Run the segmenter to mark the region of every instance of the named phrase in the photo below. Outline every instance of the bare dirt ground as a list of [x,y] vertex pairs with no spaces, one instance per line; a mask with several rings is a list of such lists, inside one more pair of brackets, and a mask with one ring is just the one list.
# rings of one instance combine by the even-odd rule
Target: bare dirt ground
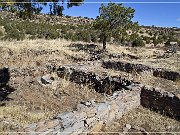
[[[164,58],[164,49],[131,48],[114,45],[107,45],[107,52],[102,53],[100,49],[102,45],[98,44],[89,44],[81,42],[74,42],[63,40],[46,40],[40,39],[38,40],[10,41],[0,41],[0,68],[5,67],[9,67],[11,76],[8,84],[15,90],[12,92],[8,93],[6,98],[2,101],[0,101],[0,131],[8,131],[13,130],[17,127],[53,117],[57,114],[65,111],[72,110],[79,102],[91,99],[102,101],[104,97],[104,95],[98,93],[86,86],[80,86],[67,80],[58,78],[57,75],[52,72],[52,65],[57,67],[62,65],[75,64],[87,65],[87,70],[103,74],[105,73],[109,75],[120,75],[132,80],[141,82],[147,85],[152,85],[168,89],[174,92],[180,93],[177,91],[180,87],[179,83],[168,81],[164,79],[156,78],[146,75],[129,74],[124,72],[104,69],[98,63],[104,60],[115,60],[128,61],[136,63],[140,63],[155,67],[161,67],[177,71],[179,71],[180,63],[179,59],[180,52],[168,58]],[[141,107],[125,116],[119,121],[120,125],[114,128],[105,128],[104,131],[114,131],[123,125],[120,123],[127,123],[127,119],[131,125],[136,125],[132,122],[144,120],[144,123],[139,123],[142,125],[149,122],[153,124],[156,120],[158,125],[165,120],[165,125],[172,123],[172,124],[179,125],[180,123],[170,119],[160,116]],[[51,85],[43,85],[38,81],[41,77],[48,74],[55,79]],[[155,131],[159,129],[165,129],[165,127],[157,127],[152,125],[148,125],[147,131]],[[108,58],[111,55],[120,55],[120,58]],[[132,57],[137,57],[140,59],[132,59]],[[149,117],[157,118],[152,120]],[[139,117],[135,117],[137,113]]]

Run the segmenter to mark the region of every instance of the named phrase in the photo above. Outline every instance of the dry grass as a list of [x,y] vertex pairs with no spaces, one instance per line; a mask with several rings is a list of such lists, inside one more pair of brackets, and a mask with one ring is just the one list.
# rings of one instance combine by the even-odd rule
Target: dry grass
[[[52,75],[55,79],[52,85],[46,86],[42,86],[37,82],[37,78],[48,73],[46,65],[50,64],[54,64],[58,66],[65,64],[77,64],[77,62],[73,61],[69,56],[86,59],[90,57],[90,56],[85,50],[75,51],[71,48],[69,46],[74,43],[79,44],[87,44],[82,42],[73,42],[60,39],[52,40],[46,40],[40,39],[36,40],[12,41],[13,42],[5,41],[1,41],[0,48],[0,68],[6,66],[7,66],[11,69],[15,69],[21,73],[20,77],[29,75],[33,76],[34,81],[32,84],[26,83],[22,81],[20,84],[11,86],[16,90],[7,96],[13,100],[5,101],[4,100],[5,106],[0,106],[0,131],[8,131],[17,127],[22,126],[28,123],[31,123],[50,118],[61,112],[72,110],[80,101],[84,101],[94,99],[99,101],[103,100],[104,96],[95,92],[87,86],[81,86],[67,80],[58,78],[57,75],[53,74]],[[151,65],[154,55],[154,51],[159,51],[161,54],[160,50],[141,48],[136,49],[114,45],[107,45],[108,54],[112,53],[123,54],[121,53],[128,54],[140,57],[140,60],[133,61],[128,59],[121,59],[123,60],[133,62],[140,62]],[[120,75],[129,79],[132,79],[136,81],[140,81],[146,84],[150,83],[154,85],[159,81],[163,81],[146,75],[140,76],[136,74],[130,74],[122,72],[117,72],[113,70],[107,70],[102,68],[99,64],[93,65],[94,63],[91,61],[82,61],[81,64],[83,65],[87,65],[87,69],[92,72],[101,73],[106,72],[110,75]],[[165,59],[162,63],[156,63],[156,67],[157,66],[169,64],[167,61],[171,62],[171,58],[169,59]],[[15,78],[20,75],[12,74],[10,82],[11,83],[13,78]],[[170,82],[158,83],[157,86],[161,86]],[[101,48],[101,44],[97,44],[99,48]],[[168,87],[171,89],[174,84],[173,84]],[[177,67],[172,64],[171,63],[171,67]]]
[[47,119],[52,118],[58,114],[67,111],[73,110],[76,106],[76,105],[82,101],[85,101],[94,99],[98,101],[102,101],[104,98],[104,96],[95,92],[95,91],[88,88],[88,86],[80,86],[66,80],[62,79],[58,85],[54,88],[54,86],[45,87],[45,88],[41,86],[37,87],[25,87],[24,85],[24,89],[18,89],[13,93],[8,96],[14,100],[6,101],[3,102],[7,105],[3,106],[0,106],[0,130],[2,131],[6,131],[15,130],[17,126],[18,127],[24,126],[24,125],[40,121]]
[[24,126],[31,123],[38,122],[38,121],[47,119],[51,116],[52,116],[51,112],[38,112],[34,110],[29,111],[25,103],[23,106],[16,105],[12,106],[10,106],[0,107],[0,120],[1,122],[0,127],[0,131],[4,131],[7,132],[15,129],[19,126],[23,127]]
[[[130,124],[133,127],[140,127],[144,128],[147,132],[179,132],[180,128],[180,122],[177,121],[173,119],[171,119],[165,116],[163,116],[157,113],[153,112],[148,109],[141,107],[138,108],[130,112],[125,115],[119,120],[117,120],[109,126],[107,126],[102,130],[105,132],[117,132],[122,133],[124,128],[126,124]],[[136,131],[134,132],[138,132],[140,131]],[[130,130],[129,132],[131,132]]]
[[[85,56],[85,52],[82,51],[76,52],[69,49],[69,45],[73,43],[73,42],[64,40],[63,39],[59,40],[60,39],[52,40],[47,40],[39,39],[38,40],[34,40],[14,41],[11,42],[7,41],[1,41],[0,47],[1,57],[1,63],[0,61],[1,66],[9,66],[25,67],[28,65],[31,66],[35,66],[36,61],[37,62],[39,62],[42,64],[48,63],[48,61],[58,60],[59,63],[57,64],[66,64],[71,63],[71,61],[67,59],[66,54],[71,56],[78,57],[83,57]],[[76,43],[82,43],[80,42],[75,42]],[[32,53],[36,53],[36,55],[34,54]],[[55,52],[52,51],[57,51]],[[50,52],[48,53],[45,52]]]
[[[123,60],[127,62],[139,64],[142,64],[157,68],[163,68],[174,71],[180,71],[180,52],[177,52],[177,53],[173,55],[168,58],[158,58],[156,57],[163,56],[164,52],[164,50],[153,48],[155,49],[140,48],[126,47],[114,45],[109,45],[108,44],[107,49],[109,52],[110,53],[123,54],[121,53],[128,54],[134,56],[136,56],[140,58],[136,60],[134,58],[133,60],[129,58],[121,59],[122,62]],[[118,59],[114,59],[112,60],[119,61],[119,59]]]
[[[49,86],[43,86],[37,82],[37,78],[48,73],[47,69],[45,65],[48,64],[54,64],[57,66],[65,64],[71,64],[74,62],[70,59],[68,59],[66,55],[77,57],[82,57],[86,54],[83,51],[75,52],[69,49],[69,45],[73,42],[62,40],[45,40],[40,39],[36,40],[12,41],[13,42],[6,41],[2,41],[0,45],[0,53],[1,57],[4,61],[0,61],[1,67],[7,66],[11,69],[17,69],[21,74],[23,70],[26,77],[29,73],[32,77],[33,75],[34,82],[31,84],[20,81],[20,84],[11,86],[16,90],[7,97],[13,100],[5,101],[6,106],[0,106],[0,126],[1,124],[0,131],[7,131],[15,129],[16,127],[23,126],[26,124],[36,122],[41,120],[48,119],[60,113],[65,111],[69,111],[76,107],[76,106],[80,101],[84,101],[92,99],[100,100],[104,97],[102,95],[95,93],[95,91],[88,88],[88,86],[80,86],[67,80],[58,78],[56,74],[51,74],[56,80]],[[13,75],[12,73],[10,83],[13,78],[20,75]],[[19,77],[23,77],[22,73]],[[80,41],[76,43],[81,43]]]

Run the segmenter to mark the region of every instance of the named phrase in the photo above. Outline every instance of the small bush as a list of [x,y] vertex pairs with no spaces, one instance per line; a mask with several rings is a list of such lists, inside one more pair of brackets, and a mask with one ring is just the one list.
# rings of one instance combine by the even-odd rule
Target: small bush
[[24,33],[19,31],[16,29],[12,29],[8,31],[7,32],[7,33],[4,38],[5,40],[10,39],[21,40],[25,39],[25,34]]
[[36,39],[38,38],[34,35],[33,35],[28,38],[32,40]]
[[2,31],[0,29],[0,37],[2,37],[4,35]]
[[46,33],[47,35],[44,37],[47,39],[55,39],[59,38],[60,34],[56,31],[55,30],[51,30]]
[[145,45],[145,44],[141,38],[139,38],[135,39],[132,43],[132,47],[144,47]]
[[138,32],[141,34],[144,34],[144,32],[142,31]]

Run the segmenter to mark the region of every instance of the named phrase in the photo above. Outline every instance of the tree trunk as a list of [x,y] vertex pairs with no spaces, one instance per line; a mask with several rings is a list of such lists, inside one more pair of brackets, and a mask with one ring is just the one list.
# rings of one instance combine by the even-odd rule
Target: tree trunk
[[103,50],[106,50],[106,46],[107,36],[104,36],[103,41]]

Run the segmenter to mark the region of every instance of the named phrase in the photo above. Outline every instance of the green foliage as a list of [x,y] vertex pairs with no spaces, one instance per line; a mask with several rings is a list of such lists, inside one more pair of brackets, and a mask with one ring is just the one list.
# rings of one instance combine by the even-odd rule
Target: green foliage
[[68,5],[67,4],[68,8],[74,6],[78,6],[82,4],[84,0],[69,0]]
[[[25,0],[27,1],[21,0],[0,0],[0,2],[4,2],[2,3],[0,3],[0,10],[6,10],[17,13],[19,16],[20,17],[25,19],[30,18],[32,18],[34,14],[39,14],[43,8],[43,6],[46,6],[48,1],[49,2],[50,10],[50,14],[53,15],[58,15],[62,16],[62,12],[64,9],[63,5],[62,5],[64,2],[64,0],[49,0],[51,1],[43,0]],[[78,6],[82,4],[84,0],[68,0],[67,8],[74,6]],[[62,2],[62,4],[59,3]]]
[[142,34],[145,32],[141,31],[138,33]]
[[14,20],[4,19],[0,18],[0,26],[4,26],[6,33],[4,38],[2,39],[7,40],[15,39],[17,40],[21,40],[27,37],[30,39],[43,38],[47,39],[51,39],[64,38],[68,40],[77,41],[94,42],[98,42],[99,35],[98,31],[93,30],[91,26],[89,25],[77,25],[79,26],[70,25],[54,24],[42,23],[38,22],[40,23],[31,22],[27,20],[18,21]]
[[136,32],[135,34],[131,34],[130,37],[130,41],[132,41],[136,40],[139,36]]
[[0,30],[0,37],[4,36],[3,32]]
[[166,47],[170,46],[170,42],[172,41],[168,40],[165,44]]
[[16,39],[14,40],[21,40],[25,39],[25,34],[17,29],[12,29],[14,28],[10,29],[11,30],[7,31],[7,33],[4,38],[4,39],[8,39],[12,40]]
[[132,47],[144,47],[145,45],[145,44],[141,38],[136,38],[132,43]]
[[149,40],[152,38],[145,36],[143,36],[143,40],[148,44],[150,44],[151,41]]
[[149,34],[151,36],[154,34],[150,31]]
[[121,5],[123,4],[108,3],[108,5],[106,6],[102,4],[99,10],[100,14],[96,19],[93,26],[95,27],[93,28],[100,30],[103,38],[103,49],[106,49],[106,44],[108,37],[113,37],[114,35],[116,38],[118,34],[120,38],[121,36],[122,38],[122,34],[126,33],[126,30],[130,29],[133,25],[134,24],[131,20],[134,16],[134,14],[135,10],[129,7],[128,8],[123,6]]

